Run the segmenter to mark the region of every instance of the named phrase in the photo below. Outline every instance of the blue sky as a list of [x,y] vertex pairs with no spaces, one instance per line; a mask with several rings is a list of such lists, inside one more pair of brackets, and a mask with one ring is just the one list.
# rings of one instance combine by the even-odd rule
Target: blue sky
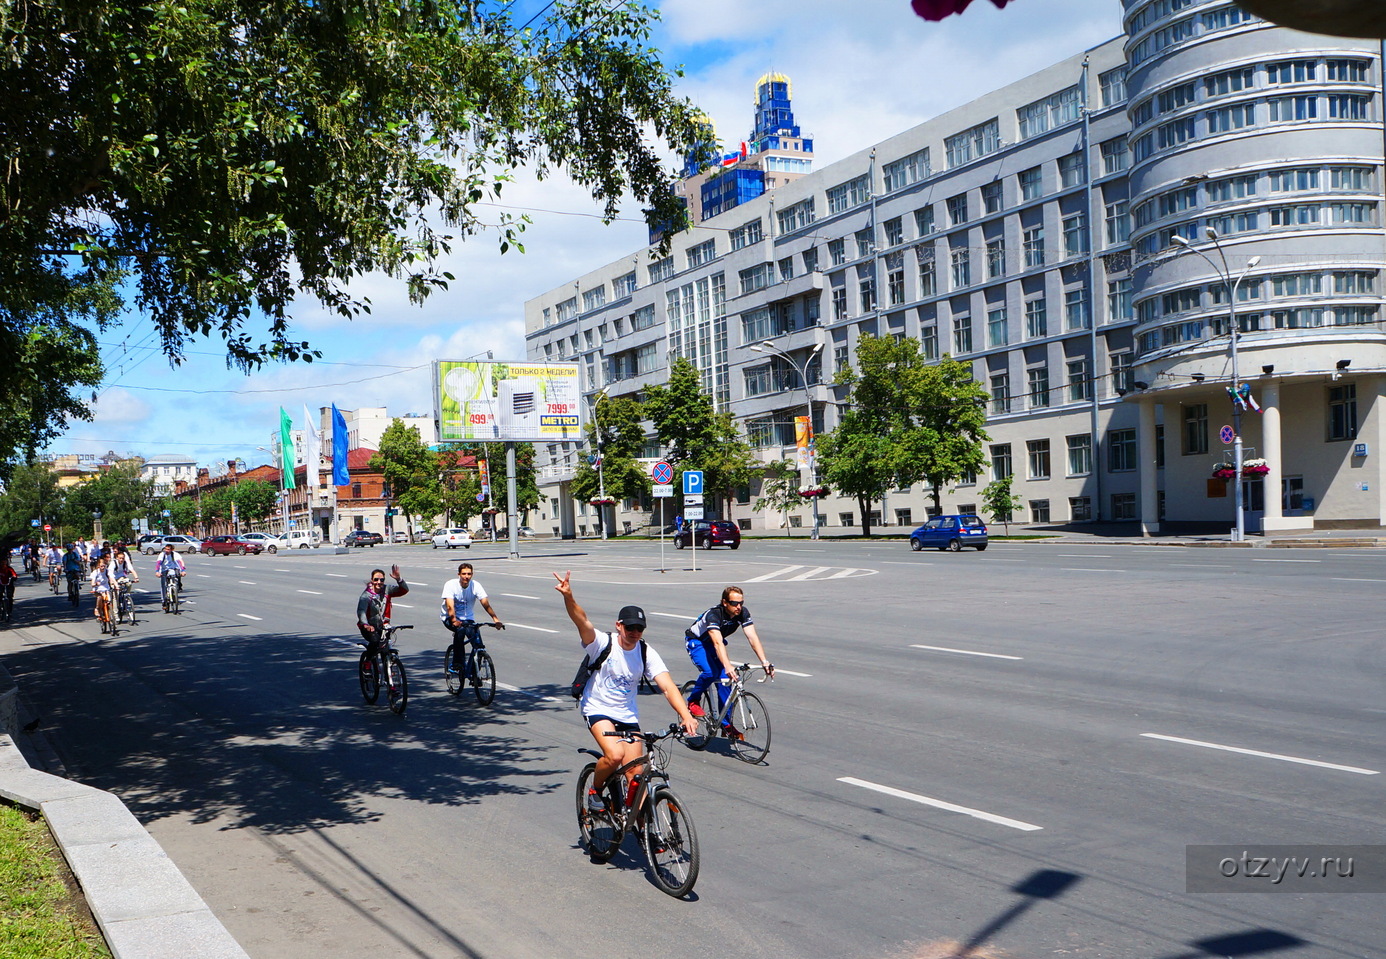
[[[252,467],[270,459],[255,447],[268,446],[282,405],[300,426],[303,406],[385,406],[393,414],[431,412],[429,365],[436,358],[458,359],[492,350],[497,359],[524,359],[523,302],[563,282],[643,247],[646,232],[633,203],[628,219],[604,226],[591,199],[561,178],[539,183],[524,176],[505,190],[505,205],[528,212],[533,221],[523,240],[527,252],[500,254],[493,238],[483,235],[459,248],[441,265],[458,277],[448,292],[435,294],[421,307],[410,304],[397,280],[367,277],[353,287],[374,302],[373,316],[347,322],[303,300],[295,311],[294,331],[324,353],[319,363],[271,367],[247,376],[228,370],[216,341],[195,342],[181,367],[172,367],[160,353],[150,320],[134,312],[99,337],[108,369],[91,423],[77,422],[47,448],[49,452],[187,454],[203,465],[239,457]],[[770,70],[791,76],[796,118],[806,136],[814,137],[817,168],[1120,33],[1121,0],[1015,0],[1003,11],[976,0],[965,14],[932,24],[913,15],[908,0],[664,0],[655,42],[669,64],[685,68],[677,88],[712,117],[723,140],[738,141],[750,130],[755,80]],[[544,0],[518,0],[516,23],[544,7]]]

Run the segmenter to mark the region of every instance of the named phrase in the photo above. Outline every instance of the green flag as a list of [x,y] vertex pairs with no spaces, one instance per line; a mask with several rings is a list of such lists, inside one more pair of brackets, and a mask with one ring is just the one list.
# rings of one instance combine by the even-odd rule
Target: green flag
[[281,468],[283,472],[283,489],[292,490],[296,488],[294,473],[294,465],[295,457],[292,436],[292,420],[281,406],[280,434],[281,454]]

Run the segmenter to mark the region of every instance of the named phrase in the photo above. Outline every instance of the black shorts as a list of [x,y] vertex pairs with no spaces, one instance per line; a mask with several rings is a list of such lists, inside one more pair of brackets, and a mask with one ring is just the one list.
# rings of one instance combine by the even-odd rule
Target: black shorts
[[615,731],[620,732],[629,732],[640,733],[640,728],[638,723],[633,723],[617,721],[608,716],[598,714],[590,716],[584,716],[584,719],[590,729],[596,722],[603,721],[611,721],[614,725]]

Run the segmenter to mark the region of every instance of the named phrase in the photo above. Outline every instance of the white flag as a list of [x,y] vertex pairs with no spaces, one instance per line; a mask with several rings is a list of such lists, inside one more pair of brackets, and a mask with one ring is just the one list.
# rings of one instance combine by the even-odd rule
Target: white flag
[[305,441],[306,485],[315,490],[320,484],[321,444],[317,418],[310,416],[306,403],[304,407]]

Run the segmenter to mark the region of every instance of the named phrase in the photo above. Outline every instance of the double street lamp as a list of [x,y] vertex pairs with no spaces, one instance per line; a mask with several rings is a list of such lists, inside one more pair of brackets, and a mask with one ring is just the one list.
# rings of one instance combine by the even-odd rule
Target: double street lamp
[[820,539],[819,497],[815,494],[818,486],[816,471],[816,440],[813,428],[813,416],[812,399],[808,389],[807,368],[812,359],[824,348],[821,342],[813,345],[803,363],[799,363],[788,352],[767,340],[750,346],[751,352],[768,353],[780,357],[790,364],[800,375],[800,384],[805,396],[807,417],[807,457],[809,477],[809,489],[816,491],[811,497],[813,518],[811,538],[815,540]]
[[1239,330],[1236,315],[1236,297],[1238,288],[1249,272],[1259,264],[1261,256],[1251,257],[1240,273],[1234,279],[1218,234],[1214,227],[1206,227],[1205,234],[1218,254],[1220,265],[1201,250],[1193,247],[1187,238],[1176,234],[1172,239],[1175,244],[1198,255],[1211,266],[1223,281],[1228,298],[1230,357],[1233,405],[1234,463],[1234,495],[1235,525],[1232,535],[1232,542],[1242,542],[1245,537],[1244,496],[1242,487],[1243,449],[1241,422],[1242,403],[1236,397],[1240,386],[1238,359]]

